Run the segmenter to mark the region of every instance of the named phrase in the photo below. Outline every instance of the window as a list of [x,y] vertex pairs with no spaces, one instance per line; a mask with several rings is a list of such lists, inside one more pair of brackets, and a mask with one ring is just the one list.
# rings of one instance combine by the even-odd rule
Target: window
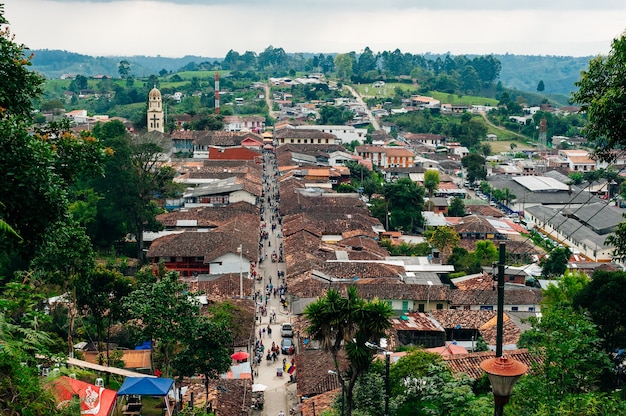
[[510,309],[513,311],[517,311],[520,309],[516,306],[514,306]]
[[409,303],[408,300],[403,300],[402,303],[402,311],[404,312],[408,312],[409,307],[408,304]]
[[176,257],[176,262],[183,262],[183,257]]
[[420,303],[418,306],[418,312],[423,312],[421,313],[425,312],[425,305]]
[[481,305],[480,308],[480,310],[494,310],[493,305]]
[[390,308],[392,308],[393,307],[392,300],[387,300],[386,302],[389,307]]
[[533,307],[529,307],[528,310],[528,312],[534,312],[535,310],[535,308]]
[[436,309],[439,310],[443,310],[443,305],[442,303],[439,303],[436,305]]

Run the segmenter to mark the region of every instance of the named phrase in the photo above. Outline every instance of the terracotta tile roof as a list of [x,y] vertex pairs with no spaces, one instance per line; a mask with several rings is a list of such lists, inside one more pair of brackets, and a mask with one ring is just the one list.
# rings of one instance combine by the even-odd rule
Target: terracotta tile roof
[[248,214],[256,216],[260,215],[257,207],[245,202],[238,202],[225,206],[220,206],[192,208],[187,210],[180,210],[157,215],[156,219],[167,228],[176,228],[178,221],[193,220],[197,220],[197,227],[204,228],[211,228],[216,227],[234,218],[243,214]]
[[[297,387],[298,396],[303,397],[309,397],[337,389],[341,386],[335,374],[329,374],[328,370],[335,371],[335,366],[331,354],[320,350],[299,349],[302,351],[295,356],[295,362],[298,380]],[[340,368],[343,369],[347,368],[347,361],[342,351],[339,356]]]
[[429,314],[423,313],[415,312],[413,313],[406,313],[400,318],[392,318],[391,320],[394,331],[417,331],[440,332],[446,332],[435,320],[431,318]]
[[[481,289],[469,289],[465,290],[457,289],[451,291],[451,306],[458,306],[497,305],[497,291],[491,289],[491,282],[488,283],[489,288]],[[517,285],[521,287],[514,289],[510,287],[513,285],[505,285],[504,301],[505,305],[539,305],[542,295],[540,289]]]
[[169,235],[156,239],[150,247],[147,254],[147,258],[162,257],[204,257],[205,264],[226,253],[236,253],[239,244],[243,245],[243,257],[251,261],[256,261],[258,253],[258,239],[259,217],[251,214],[241,214],[224,223],[213,231],[205,232],[188,231],[178,234]]
[[274,132],[274,138],[278,139],[293,138],[313,138],[334,139],[337,137],[335,135],[314,129],[298,129],[284,128]]
[[496,316],[496,311],[482,310],[473,310],[451,309],[449,310],[433,310],[432,313],[433,317],[445,328],[455,328],[460,325],[461,328],[466,329],[478,329],[491,319]]
[[496,218],[500,218],[505,216],[501,211],[496,208],[486,204],[481,205],[477,204],[475,205],[466,205],[465,207],[467,214],[476,214],[481,215],[486,217],[488,216]]
[[404,147],[389,147],[385,149],[385,153],[387,157],[414,157],[415,155],[412,151]]
[[213,402],[213,409],[216,415],[223,416],[241,416],[249,411],[251,404],[251,389],[252,381],[248,379],[221,379],[216,383],[223,388],[216,388],[217,395]]
[[[222,275],[203,275],[198,278],[194,278],[186,279],[191,291],[196,291],[206,295],[208,300],[230,299],[239,296],[239,289],[240,277],[238,273],[230,273]],[[243,294],[246,298],[254,295],[254,281],[243,276]]]
[[211,131],[174,131],[171,135],[172,140],[183,139],[187,140],[192,139],[195,145],[206,146],[239,146],[243,140],[249,137],[262,143],[264,139],[260,135],[248,132]]
[[[506,313],[504,313],[503,332],[503,345],[515,345],[519,342],[519,338],[522,331],[509,317]],[[496,346],[497,318],[495,317],[479,328],[481,335],[487,343],[489,345]]]
[[[480,352],[458,355],[451,355],[443,356],[443,359],[446,363],[452,372],[458,374],[463,373],[474,379],[481,378],[484,372],[480,367],[480,363],[487,359],[495,357],[495,352],[488,351],[490,352]],[[506,356],[513,358],[527,365],[531,369],[533,364],[537,362],[535,358],[529,353],[527,349],[505,351]]]
[[459,233],[496,233],[497,231],[495,227],[485,218],[481,216],[474,215],[470,215],[462,218],[462,222],[455,226],[455,230]]
[[327,392],[319,394],[315,396],[303,400],[301,406],[301,416],[314,416],[322,414],[326,411],[331,409],[335,401],[337,396],[341,394],[341,390],[342,389],[338,388]]

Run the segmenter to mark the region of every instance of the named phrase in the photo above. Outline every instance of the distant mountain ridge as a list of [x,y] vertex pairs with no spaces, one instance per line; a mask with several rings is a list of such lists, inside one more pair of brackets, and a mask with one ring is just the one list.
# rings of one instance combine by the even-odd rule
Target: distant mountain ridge
[[[118,77],[118,65],[121,60],[127,60],[131,65],[131,73],[136,77],[146,77],[153,74],[157,74],[164,69],[169,72],[178,70],[192,62],[196,63],[221,61],[225,58],[193,56],[187,56],[179,58],[173,58],[157,56],[119,56],[97,57],[59,50],[33,50],[34,54],[33,63],[33,69],[41,73],[47,78],[59,78],[64,74],[79,74],[87,76],[102,75],[113,77]],[[580,79],[580,72],[588,67],[588,62],[592,57],[547,56],[517,55],[510,54],[500,55],[493,55],[502,63],[500,79],[505,87],[525,91],[535,92],[539,83],[543,80],[545,87],[544,94],[561,94],[569,96],[570,92],[576,90],[574,83]],[[446,56],[437,54],[424,54],[428,59]],[[477,55],[465,55],[471,57]]]

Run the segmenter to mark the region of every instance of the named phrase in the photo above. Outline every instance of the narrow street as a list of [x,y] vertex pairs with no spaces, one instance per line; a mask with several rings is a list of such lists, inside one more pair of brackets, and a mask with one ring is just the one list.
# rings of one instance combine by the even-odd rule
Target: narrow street
[[[279,211],[280,201],[278,191],[278,173],[274,152],[265,152],[263,158],[264,173],[263,178],[263,200],[261,206],[261,223],[259,247],[259,256],[261,260],[258,270],[259,274],[255,283],[256,317],[256,337],[255,344],[262,342],[263,350],[258,364],[253,353],[251,360],[255,374],[254,383],[267,386],[264,395],[264,406],[262,411],[254,411],[258,415],[277,416],[281,410],[285,415],[289,415],[289,409],[295,405],[295,384],[289,382],[290,376],[283,366],[283,359],[290,364],[293,356],[280,353],[281,339],[281,324],[291,322],[290,310],[281,304],[281,291],[286,299],[285,266],[282,242],[282,222]],[[275,360],[266,358],[271,351],[272,345],[278,346],[278,353]]]

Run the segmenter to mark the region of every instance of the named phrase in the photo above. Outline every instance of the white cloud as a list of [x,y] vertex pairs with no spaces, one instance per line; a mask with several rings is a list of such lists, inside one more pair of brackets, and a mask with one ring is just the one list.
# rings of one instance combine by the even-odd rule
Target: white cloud
[[400,49],[404,52],[421,53],[425,52],[463,54],[508,53],[543,55],[569,55],[582,56],[608,53],[613,38],[621,34],[626,24],[626,2],[606,0],[591,2],[581,0],[473,1],[362,0],[357,3],[347,0],[330,0],[202,1],[198,0],[142,1],[137,0],[105,1],[6,0],[5,13],[18,40],[33,49],[60,49],[93,55],[146,55],[181,56],[189,54],[222,58],[231,48],[241,53],[247,50],[260,52],[270,45],[283,48],[288,52],[358,52],[367,46],[376,51]]

